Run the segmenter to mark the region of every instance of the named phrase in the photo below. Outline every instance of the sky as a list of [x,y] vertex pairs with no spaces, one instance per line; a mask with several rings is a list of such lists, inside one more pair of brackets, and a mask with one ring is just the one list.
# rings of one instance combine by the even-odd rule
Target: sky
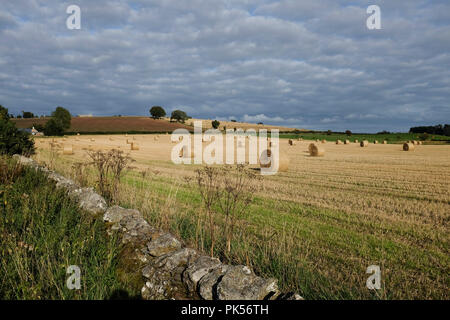
[[[0,5],[0,104],[17,114],[24,110],[40,115],[48,114],[58,106],[66,107],[72,114],[115,115],[149,115],[150,106],[161,105],[168,113],[179,108],[196,118],[258,122],[306,129],[362,132],[407,131],[412,126],[450,123],[450,1],[396,0],[378,1],[302,0],[150,0],[146,1],[104,0],[69,1],[53,0],[1,0]],[[81,30],[71,30],[66,27],[66,8],[77,4],[81,10]],[[370,15],[366,12],[368,5],[378,5],[381,12],[381,29],[368,30],[366,22]]]

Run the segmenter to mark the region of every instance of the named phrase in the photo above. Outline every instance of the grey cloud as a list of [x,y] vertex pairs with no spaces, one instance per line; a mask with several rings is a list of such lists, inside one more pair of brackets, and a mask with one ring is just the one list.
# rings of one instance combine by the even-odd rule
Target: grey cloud
[[65,105],[75,114],[147,114],[149,105],[163,105],[167,110],[182,109],[196,117],[261,121],[312,129],[350,130],[355,131],[403,130],[422,122],[437,123],[449,118],[450,50],[450,30],[446,10],[450,5],[444,1],[427,2],[416,0],[404,2],[378,1],[382,11],[382,30],[369,31],[365,27],[367,1],[348,2],[331,0],[311,1],[286,0],[277,2],[261,0],[127,1],[123,0],[75,1],[82,8],[82,30],[72,31],[65,28],[66,4],[59,1],[18,0],[5,2],[0,15],[0,38],[3,44],[0,48],[0,102],[14,112],[29,108],[39,114],[48,113],[57,105]]

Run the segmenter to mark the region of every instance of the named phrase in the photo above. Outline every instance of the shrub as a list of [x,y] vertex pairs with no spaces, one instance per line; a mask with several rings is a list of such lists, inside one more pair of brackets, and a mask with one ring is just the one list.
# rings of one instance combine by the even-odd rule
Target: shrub
[[9,120],[10,116],[8,112],[8,109],[3,107],[4,106],[0,105],[0,120]]
[[1,106],[0,113],[0,154],[12,155],[14,154],[31,155],[35,153],[34,141],[31,138],[30,134],[26,132],[17,129],[14,123],[9,120],[8,110],[2,107]]
[[220,125],[220,122],[216,120],[212,121],[212,126],[214,129],[218,129]]

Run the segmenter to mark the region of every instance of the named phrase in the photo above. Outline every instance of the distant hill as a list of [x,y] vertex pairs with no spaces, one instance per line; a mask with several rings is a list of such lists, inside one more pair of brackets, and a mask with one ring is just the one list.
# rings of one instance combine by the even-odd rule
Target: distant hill
[[[147,117],[72,117],[71,126],[67,133],[101,133],[140,132],[144,133],[161,132],[171,132],[179,128],[185,128],[192,131],[192,127],[187,126],[180,123],[171,122],[164,120],[157,120]],[[51,118],[34,118],[32,119],[10,119],[15,123],[18,128],[31,128],[35,124],[39,124],[43,125]]]
[[[149,117],[124,117],[72,117],[71,126],[67,133],[109,133],[138,132],[142,133],[163,132],[171,132],[179,128],[183,128],[193,131],[193,121],[198,120],[202,121],[204,130],[212,127],[211,120],[199,119],[188,119],[185,124],[171,122],[166,118],[159,120],[155,120]],[[282,132],[305,131],[292,128],[268,125],[261,125],[250,123],[224,121],[220,121],[220,129],[223,130],[225,126],[227,129],[240,128],[245,130],[252,128],[256,130],[263,129],[278,129]],[[44,125],[51,118],[43,118],[17,119],[13,118],[12,120],[18,128],[30,128],[35,124]]]

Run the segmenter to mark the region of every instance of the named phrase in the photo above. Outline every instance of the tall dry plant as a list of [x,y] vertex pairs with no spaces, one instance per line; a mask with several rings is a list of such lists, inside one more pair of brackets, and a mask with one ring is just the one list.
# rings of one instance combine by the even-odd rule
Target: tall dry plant
[[[203,203],[205,211],[205,220],[209,225],[211,244],[211,248],[210,252],[212,257],[214,255],[215,237],[215,233],[214,214],[213,207],[217,200],[219,195],[219,190],[220,182],[218,178],[219,176],[219,169],[207,166],[202,169],[196,170],[197,177],[197,183],[199,190]],[[200,226],[201,222],[201,215],[199,215],[197,221],[197,231],[196,238],[197,244],[199,240],[198,237],[198,230],[201,230]],[[203,241],[202,234],[200,234],[200,241],[201,247],[203,250]]]
[[120,150],[113,149],[107,152],[99,151],[88,151],[87,153],[91,160],[91,162],[87,164],[92,166],[96,169],[97,177],[97,184],[99,191],[106,200],[111,203],[118,203],[120,180],[126,170],[132,168],[128,165],[133,161],[129,155]]
[[48,166],[51,170],[55,170],[55,164],[59,158],[58,151],[56,144],[52,142],[50,142],[49,158],[49,162]]
[[86,171],[87,167],[86,163],[81,162],[77,162],[72,165],[72,178],[81,186],[87,186],[88,184],[88,176]]
[[245,213],[253,199],[253,195],[257,190],[259,176],[247,169],[245,165],[241,164],[234,166],[225,166],[221,171],[220,185],[218,189],[219,194],[217,196],[219,207],[225,218],[224,234],[226,241],[226,249],[227,253],[231,253],[231,245],[236,225],[239,220]]
[[[215,230],[216,228],[214,216],[216,207],[225,217],[223,233],[226,243],[226,252],[231,253],[231,244],[237,223],[247,210],[253,199],[253,195],[257,188],[258,176],[249,170],[242,164],[234,166],[226,166],[219,169],[208,166],[202,169],[197,170],[197,182],[205,211],[205,220],[209,225],[211,244],[211,257],[213,255],[216,239]],[[197,219],[197,229],[200,230],[200,218]],[[202,246],[203,246],[203,239],[199,239]],[[196,239],[198,242],[198,232],[197,230]]]

